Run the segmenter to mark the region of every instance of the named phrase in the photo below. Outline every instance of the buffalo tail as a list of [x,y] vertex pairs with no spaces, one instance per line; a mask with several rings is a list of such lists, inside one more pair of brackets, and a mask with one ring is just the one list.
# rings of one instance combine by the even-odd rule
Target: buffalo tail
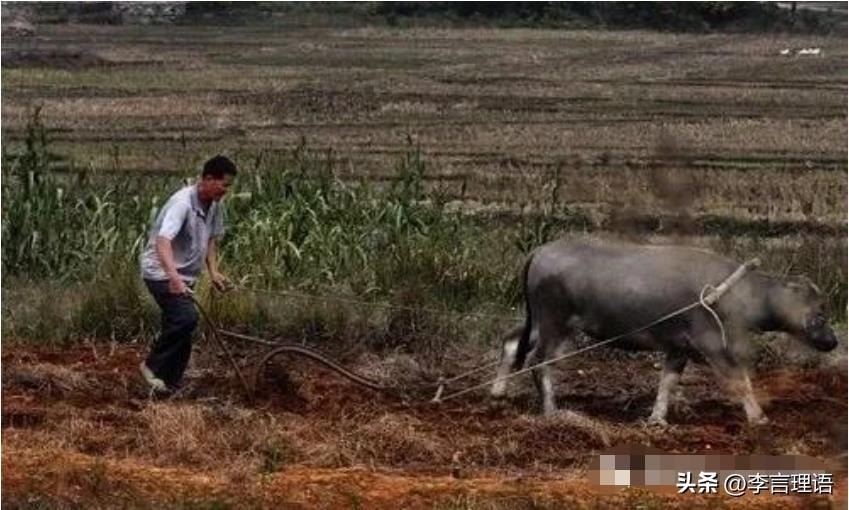
[[521,283],[524,297],[526,312],[525,319],[525,323],[522,330],[512,368],[514,370],[518,370],[522,368],[531,349],[530,343],[531,323],[531,310],[528,298],[528,275],[530,266],[533,259],[534,254],[533,252],[527,256],[522,273],[522,281]]

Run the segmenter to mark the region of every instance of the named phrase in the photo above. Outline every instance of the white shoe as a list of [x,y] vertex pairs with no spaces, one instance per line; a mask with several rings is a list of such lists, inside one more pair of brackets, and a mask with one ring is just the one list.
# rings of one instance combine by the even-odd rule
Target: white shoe
[[142,362],[139,367],[141,373],[145,380],[153,391],[161,393],[168,393],[169,391],[167,386],[163,380],[155,376],[155,375],[147,366],[145,362]]

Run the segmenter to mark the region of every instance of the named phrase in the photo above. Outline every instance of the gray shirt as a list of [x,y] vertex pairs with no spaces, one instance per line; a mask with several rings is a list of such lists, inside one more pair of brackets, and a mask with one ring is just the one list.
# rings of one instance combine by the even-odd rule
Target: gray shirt
[[140,257],[142,278],[152,280],[168,280],[167,276],[156,252],[156,238],[160,236],[171,240],[174,261],[178,272],[185,281],[192,282],[198,277],[202,269],[207,250],[209,238],[224,235],[222,204],[215,201],[205,210],[199,199],[196,185],[190,185],[174,193],[158,213],[153,225],[149,232],[147,244]]

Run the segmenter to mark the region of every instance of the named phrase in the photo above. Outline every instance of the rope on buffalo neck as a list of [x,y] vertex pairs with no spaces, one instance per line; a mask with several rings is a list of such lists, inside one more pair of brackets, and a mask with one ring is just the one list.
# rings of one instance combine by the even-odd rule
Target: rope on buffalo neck
[[[699,306],[704,307],[715,319],[720,329],[724,348],[726,344],[724,327],[719,317],[711,307],[715,303],[736,283],[749,271],[754,269],[760,265],[760,259],[754,258],[738,267],[734,272],[719,285],[715,287],[709,284],[704,286],[697,301],[663,316],[648,324],[626,333],[609,338],[585,347],[539,363],[504,376],[498,377],[488,381],[450,394],[446,396],[442,396],[443,385],[439,388],[433,400],[437,402],[445,401],[488,386],[498,381],[506,380],[529,372],[538,368],[556,363],[621,339],[627,336],[644,331],[674,317]],[[712,289],[706,297],[705,292]]]
[[[717,313],[710,307],[748,272],[755,269],[760,266],[761,260],[756,257],[743,264],[719,285],[715,288],[711,285],[707,285],[701,290],[699,300],[701,305],[712,315],[718,326],[720,331],[724,350],[727,349],[727,344],[725,328]],[[709,295],[705,297],[705,293],[708,289],[712,289]]]
[[727,342],[725,329],[723,323],[718,315],[705,300],[705,292],[712,288],[711,293],[716,293],[716,288],[711,285],[705,285],[700,293],[699,302],[704,309],[711,314],[717,325],[721,335],[722,343],[724,349],[727,349]]

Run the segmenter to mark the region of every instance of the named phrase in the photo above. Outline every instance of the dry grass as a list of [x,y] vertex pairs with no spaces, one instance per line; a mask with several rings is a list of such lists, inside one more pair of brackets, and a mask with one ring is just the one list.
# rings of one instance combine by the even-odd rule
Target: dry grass
[[146,452],[157,464],[191,467],[220,465],[232,479],[243,479],[259,473],[278,471],[293,460],[294,452],[284,427],[274,417],[248,409],[225,404],[212,406],[189,403],[158,403],[147,406],[141,413],[141,419],[145,427],[141,432],[142,453]]
[[426,371],[414,357],[408,354],[400,353],[389,353],[385,355],[379,355],[366,351],[358,360],[359,373],[374,380],[386,385],[411,386],[425,379]]
[[430,466],[444,465],[450,458],[450,453],[446,438],[427,430],[427,426],[415,417],[399,415],[394,414],[384,414],[367,422],[359,424],[343,442],[348,444],[352,458],[366,458],[378,464],[396,464],[400,462]]
[[4,369],[2,379],[4,387],[22,387],[60,397],[66,397],[75,393],[90,391],[92,387],[91,383],[83,373],[66,366],[49,363],[39,363],[31,365],[13,367]]

